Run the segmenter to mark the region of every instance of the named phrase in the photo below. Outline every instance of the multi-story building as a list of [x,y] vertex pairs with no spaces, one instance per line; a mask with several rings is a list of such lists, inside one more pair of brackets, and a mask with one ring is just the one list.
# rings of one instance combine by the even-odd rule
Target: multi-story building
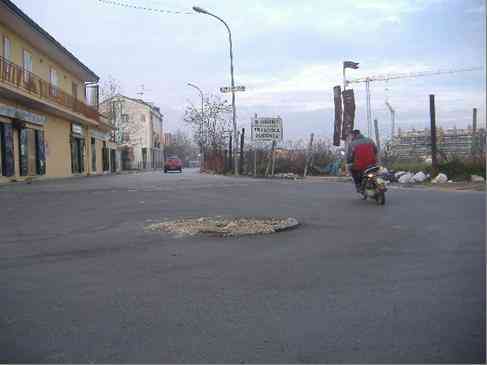
[[164,133],[163,138],[163,144],[165,145],[169,145],[173,144],[173,137],[172,133]]
[[[437,144],[439,153],[445,155],[454,155],[459,157],[463,157],[477,153],[485,153],[485,147],[486,130],[482,128],[475,130],[470,127],[466,129],[449,128],[445,130],[441,128],[437,128]],[[430,129],[419,130],[401,131],[394,138],[388,147],[390,151],[396,155],[401,159],[420,158],[424,158],[431,155],[431,133]]]
[[103,101],[100,105],[100,110],[110,121],[114,127],[113,140],[122,146],[122,164],[124,169],[132,169],[163,168],[164,161],[163,132],[163,116],[160,111],[160,109],[153,104],[140,99],[131,98],[123,95],[118,94]]
[[9,0],[1,0],[0,6],[0,181],[19,180],[35,177],[64,177],[74,175],[100,174],[109,169],[108,153],[111,128],[107,120],[98,113],[96,102],[89,103],[86,96],[88,87],[96,87],[99,77]]

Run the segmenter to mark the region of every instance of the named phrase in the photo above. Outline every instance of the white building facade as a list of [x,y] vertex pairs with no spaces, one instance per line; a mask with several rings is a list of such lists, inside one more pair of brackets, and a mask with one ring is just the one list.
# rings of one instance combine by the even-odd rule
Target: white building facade
[[163,129],[163,117],[159,108],[152,103],[147,102],[141,99],[136,99],[121,95],[115,95],[115,96],[100,103],[100,110],[108,117],[115,128],[113,136],[113,140],[121,146],[122,152],[121,162],[123,170],[138,169],[162,169],[164,164]]

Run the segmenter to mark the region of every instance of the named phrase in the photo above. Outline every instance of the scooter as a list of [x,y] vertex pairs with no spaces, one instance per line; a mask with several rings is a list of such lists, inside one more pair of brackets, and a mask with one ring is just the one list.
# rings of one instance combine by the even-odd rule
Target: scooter
[[379,166],[371,166],[363,172],[362,180],[360,192],[362,199],[365,200],[368,198],[375,199],[378,205],[385,205],[385,192],[387,191],[386,184],[385,180],[377,174],[380,168]]

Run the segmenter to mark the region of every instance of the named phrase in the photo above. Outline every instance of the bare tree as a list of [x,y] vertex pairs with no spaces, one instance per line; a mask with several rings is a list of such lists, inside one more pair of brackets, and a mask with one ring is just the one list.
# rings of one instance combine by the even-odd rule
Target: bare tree
[[101,104],[100,109],[116,129],[112,132],[112,140],[120,144],[135,146],[143,145],[144,133],[144,122],[135,116],[130,114],[126,105],[125,99],[122,95],[122,87],[120,81],[109,74],[101,83],[100,90],[100,96]]
[[203,111],[203,115],[201,109],[202,108],[191,104],[186,107],[184,118],[185,122],[192,126],[194,134],[194,138],[197,143],[201,145],[211,146],[213,149],[224,146],[227,133],[231,128],[231,122],[230,118],[232,110],[231,106],[226,100],[222,100],[220,96],[214,95],[210,95],[204,98]]
[[112,98],[118,94],[122,94],[122,90],[121,83],[111,75],[108,75],[106,79],[103,80],[100,86],[100,102],[102,103],[107,100]]

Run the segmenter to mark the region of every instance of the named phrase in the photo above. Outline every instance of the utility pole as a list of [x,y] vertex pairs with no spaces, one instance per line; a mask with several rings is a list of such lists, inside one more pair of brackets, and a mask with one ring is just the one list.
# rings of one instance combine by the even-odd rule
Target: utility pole
[[255,142],[254,131],[254,124],[256,119],[257,121],[257,115],[255,112],[254,117],[254,118],[251,123],[251,141],[253,145],[253,176],[256,177],[257,175],[257,147],[258,145],[256,141]]
[[187,83],[187,85],[195,89],[200,93],[201,99],[201,119],[199,125],[199,134],[200,156],[200,172],[204,171],[205,159],[205,152],[203,140],[204,117],[204,95],[201,89],[196,85],[191,83]]
[[[193,10],[196,12],[208,15],[218,20],[223,23],[226,28],[228,32],[229,42],[230,70],[231,82],[232,104],[232,111],[233,133],[236,147],[237,145],[237,133],[236,112],[235,89],[234,73],[233,54],[233,49],[232,36],[230,28],[226,22],[221,18],[214,14],[197,6],[193,6]],[[234,174],[238,176],[238,157],[235,152],[234,167]]]
[[233,164],[232,161],[233,163],[232,156],[233,156],[232,151],[233,153],[232,148],[232,136],[230,133],[229,144],[229,166],[231,171],[232,169]]
[[255,144],[253,148],[254,148],[253,155],[254,156],[253,161],[253,176],[256,177],[257,175],[257,147]]
[[308,176],[307,175],[309,162],[310,162],[310,158],[312,151],[312,146],[314,137],[314,133],[311,133],[310,138],[307,155],[305,160],[304,177]]
[[276,140],[273,140],[271,150],[271,155],[269,157],[266,168],[265,175],[266,176],[270,175],[269,174],[269,171],[271,167],[271,164],[273,159],[275,146],[276,144]]
[[392,141],[394,137],[395,131],[395,111],[392,107],[388,101],[385,102],[385,103],[390,112],[391,116],[391,135],[390,140]]
[[473,108],[473,125],[472,123],[473,128],[473,132],[476,133],[477,129],[477,108]]
[[272,156],[272,163],[271,172],[271,176],[274,177],[275,167],[275,149],[273,149]]
[[372,124],[371,109],[371,105],[370,86],[370,80],[366,80],[366,107],[367,127],[367,131],[368,135],[366,135],[370,138],[372,133],[371,128],[372,130]]
[[472,129],[472,145],[471,152],[472,150],[472,155],[476,155],[478,150],[478,145],[480,141],[479,141],[477,133],[477,108],[473,108],[473,112]]
[[432,165],[433,175],[437,176],[438,172],[437,149],[437,141],[436,126],[435,103],[435,97],[434,93],[429,95],[430,109],[431,134],[431,143],[432,161]]
[[244,144],[245,128],[242,128],[240,146],[240,156],[239,169],[239,173],[241,174],[243,173],[244,155]]

